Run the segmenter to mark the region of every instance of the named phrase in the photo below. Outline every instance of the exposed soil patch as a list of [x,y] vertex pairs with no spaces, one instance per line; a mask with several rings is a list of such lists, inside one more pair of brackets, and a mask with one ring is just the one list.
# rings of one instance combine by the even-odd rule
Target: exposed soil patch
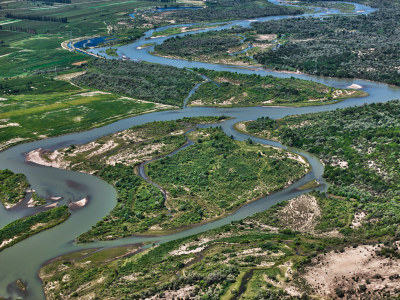
[[364,88],[360,85],[356,84],[351,84],[353,85],[348,86],[348,88],[353,89],[360,89]]
[[57,79],[68,81],[74,78],[84,74],[87,71],[80,71],[82,72],[77,72],[65,74],[59,75],[58,74]]
[[351,228],[358,228],[362,226],[362,223],[363,221],[366,217],[367,216],[365,212],[362,211],[360,212],[355,213],[354,218],[352,222]]
[[277,35],[275,34],[260,34],[256,36],[256,39],[260,41],[272,41],[277,38]]
[[290,200],[289,202],[279,213],[281,219],[283,224],[287,224],[287,226],[294,230],[304,232],[313,232],[315,226],[316,220],[321,214],[321,212],[317,201],[315,197],[308,194],[305,194]]
[[186,299],[197,299],[195,293],[195,287],[193,286],[186,286],[178,290],[167,290],[162,293],[163,294],[157,295],[156,295],[150,298],[146,298],[146,300],[161,299],[165,300]]
[[381,297],[384,295],[398,296],[400,293],[399,289],[400,283],[400,259],[377,256],[376,251],[380,249],[381,245],[374,246],[370,245],[363,245],[356,248],[346,248],[343,253],[330,252],[325,255],[321,255],[314,258],[310,267],[306,268],[305,273],[303,276],[314,292],[321,296],[336,299],[365,299],[372,296],[371,294]]
[[111,94],[111,93],[99,91],[90,91],[92,92],[87,92],[79,94],[81,96],[86,97],[90,97],[101,94],[103,95],[104,93],[104,95],[107,94]]

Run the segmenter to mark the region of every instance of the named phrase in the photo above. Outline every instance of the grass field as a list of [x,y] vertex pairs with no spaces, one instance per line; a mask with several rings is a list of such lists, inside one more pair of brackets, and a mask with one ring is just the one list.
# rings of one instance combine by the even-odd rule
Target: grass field
[[0,125],[1,129],[0,136],[0,149],[4,149],[14,143],[24,141],[53,136],[100,126],[114,121],[118,119],[142,113],[150,110],[157,109],[158,105],[110,93],[79,88],[63,80],[56,80],[48,76],[41,75],[4,81],[1,83],[0,96]]
[[[9,55],[0,56],[0,80],[8,77],[32,75],[34,72],[46,70],[45,71],[58,69],[73,68],[73,63],[81,61],[88,58],[87,56],[76,52],[71,52],[61,49],[60,44],[67,39],[67,35],[44,35],[46,34],[35,35],[19,34],[7,32],[5,42],[6,46],[0,46],[0,53]],[[0,31],[0,39],[4,39],[3,32],[5,31]]]
[[[0,79],[14,76],[29,75],[38,70],[70,67],[72,63],[88,58],[85,55],[66,51],[60,48],[60,44],[71,37],[73,38],[85,36],[118,34],[124,36],[133,35],[137,32],[132,32],[131,18],[129,16],[135,9],[155,6],[155,2],[139,1],[135,0],[115,2],[111,1],[89,1],[79,0],[69,4],[56,4],[52,6],[45,6],[41,2],[19,1],[11,1],[6,4],[2,5],[3,13],[0,17],[0,42]],[[15,20],[3,17],[7,13],[25,15],[64,17],[68,18],[68,23],[40,21],[21,19]],[[35,30],[38,34],[31,34],[15,31],[16,27]],[[5,53],[9,55],[2,57]]]

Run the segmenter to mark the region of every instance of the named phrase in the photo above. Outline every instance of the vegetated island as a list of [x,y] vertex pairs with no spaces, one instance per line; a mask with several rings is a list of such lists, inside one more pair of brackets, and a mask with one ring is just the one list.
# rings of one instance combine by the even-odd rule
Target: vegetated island
[[[197,124],[218,122],[222,118],[210,117],[200,117],[174,121],[156,122],[138,126],[100,139],[85,145],[75,146],[51,152],[38,149],[41,159],[39,163],[92,173],[114,185],[118,192],[118,203],[109,216],[100,221],[89,231],[77,238],[79,242],[112,239],[140,233],[153,234],[167,233],[190,225],[202,223],[225,216],[244,204],[283,188],[305,175],[309,166],[300,156],[275,148],[244,142],[235,141],[228,137],[218,128],[195,129]],[[144,166],[149,182],[134,174],[139,172],[141,163],[150,161],[160,156],[160,158]],[[194,145],[181,150],[172,156],[164,156],[187,144],[185,133],[189,141],[195,141]]]
[[30,186],[24,174],[17,174],[7,169],[5,170],[0,170],[0,200],[6,209],[11,209],[13,208],[22,201],[26,199],[28,207],[32,207],[41,206],[41,211],[34,214],[12,222],[0,229],[0,251],[1,251],[37,233],[55,226],[65,221],[70,215],[67,205],[54,208],[50,206],[44,206],[47,202],[45,198],[40,197]]
[[206,106],[227,107],[250,106],[306,106],[325,105],[339,102],[347,98],[352,98],[363,97],[369,95],[363,91],[352,89],[343,89],[333,88],[319,83],[293,78],[278,78],[270,76],[247,75],[229,72],[218,72],[201,69],[198,72],[207,76],[209,80],[199,87],[195,94],[190,97],[188,103],[189,106]]
[[60,206],[46,211],[40,212],[34,215],[23,218],[12,222],[4,227],[0,229],[0,251],[1,251],[33,235],[58,225],[68,219],[71,214],[67,206]]
[[212,31],[200,33],[194,33],[189,35],[173,37],[164,41],[161,45],[155,45],[154,54],[165,57],[200,61],[212,63],[229,64],[240,66],[252,66],[261,67],[262,65],[252,58],[257,53],[275,47],[284,40],[284,36],[279,36],[275,34],[270,34],[258,35],[254,30],[246,29],[239,27],[218,31]]
[[30,196],[30,200],[27,205],[34,206],[38,206],[46,204],[46,200],[39,197],[35,191],[29,188],[30,186],[25,176],[26,175],[13,173],[12,171],[5,169],[7,170],[0,170],[0,200],[6,209],[12,208],[24,199],[28,195]]

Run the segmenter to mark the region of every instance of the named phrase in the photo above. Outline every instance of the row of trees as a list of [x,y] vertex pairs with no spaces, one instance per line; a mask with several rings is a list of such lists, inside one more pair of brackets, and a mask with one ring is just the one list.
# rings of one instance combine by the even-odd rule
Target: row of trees
[[7,13],[5,17],[7,18],[14,19],[24,19],[37,21],[41,21],[56,22],[67,23],[67,17],[59,17],[49,16],[29,15],[15,14]]
[[[32,28],[24,28],[20,27],[10,26],[8,29],[8,30],[18,32],[22,32],[32,34],[37,34],[37,33],[36,29]],[[1,27],[0,25],[0,29],[2,29]]]
[[35,2],[44,2],[46,4],[61,3],[66,4],[70,4],[72,3],[71,0],[30,0],[28,1]]

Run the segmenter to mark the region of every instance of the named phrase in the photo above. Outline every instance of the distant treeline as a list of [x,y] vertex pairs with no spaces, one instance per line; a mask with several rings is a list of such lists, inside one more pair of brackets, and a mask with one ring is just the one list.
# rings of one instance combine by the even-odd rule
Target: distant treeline
[[35,2],[44,2],[45,4],[52,3],[61,3],[70,4],[71,2],[71,0],[30,0],[28,1]]
[[[26,28],[10,26],[7,30],[12,31],[19,32],[23,32],[31,34],[37,34],[37,33],[36,29],[30,28]],[[2,28],[4,27],[0,26],[0,30],[4,29]],[[2,42],[1,40],[0,43]]]
[[51,16],[46,16],[28,15],[23,15],[7,13],[5,17],[7,18],[14,19],[25,19],[37,21],[43,21],[56,22],[67,23],[67,18],[65,17],[60,18]]
[[175,3],[178,1],[174,0],[150,0],[148,1],[154,2],[169,3]]
[[303,13],[302,9],[271,4],[270,2],[266,2],[261,5],[255,1],[248,1],[242,0],[238,1],[228,0],[218,0],[211,3],[207,2],[208,7],[196,10],[178,10],[164,17],[166,19],[173,19],[177,22],[205,22],[219,20],[230,20],[254,18],[281,15],[297,15]]

